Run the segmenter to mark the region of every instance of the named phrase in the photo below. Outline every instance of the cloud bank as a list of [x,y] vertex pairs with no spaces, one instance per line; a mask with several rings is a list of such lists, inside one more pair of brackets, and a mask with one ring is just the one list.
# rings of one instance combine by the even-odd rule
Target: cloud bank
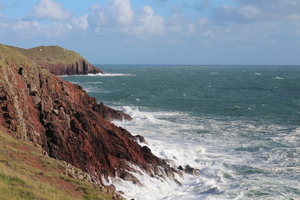
[[28,14],[34,18],[40,19],[44,19],[58,21],[64,21],[70,19],[72,15],[72,12],[68,10],[63,8],[63,7],[60,3],[50,0],[42,0],[37,4],[32,7],[32,9],[33,11]]
[[[240,50],[244,52],[244,58],[247,52],[252,53],[257,49],[263,49],[268,50],[275,47],[292,45],[293,47],[300,44],[300,0],[262,0],[258,1],[248,0],[235,0],[232,4],[221,1],[217,4],[210,0],[194,1],[180,1],[154,0],[148,5],[141,2],[137,4],[131,0],[108,0],[101,4],[97,3],[86,6],[84,15],[78,16],[75,11],[62,4],[57,0],[40,0],[27,11],[27,16],[11,18],[1,14],[1,10],[8,9],[8,4],[0,2],[0,38],[11,41],[15,38],[26,39],[52,39],[52,41],[63,41],[81,38],[93,44],[105,43],[109,40],[118,42],[120,51],[130,45],[133,50],[138,48],[137,52],[151,44],[163,50],[162,44],[169,47],[174,54],[174,47],[179,47],[183,51],[180,55],[184,55],[184,49],[192,51],[192,56],[197,56],[197,52],[202,52],[203,58],[208,51],[211,60],[212,54],[218,55],[225,51],[239,54]],[[293,37],[293,41],[288,39]]]
[[[232,29],[238,25],[248,26],[249,24],[270,23],[275,23],[278,25],[283,22],[288,23],[294,23],[298,26],[300,15],[300,0],[276,0],[272,1],[266,0],[257,1],[247,0],[236,0],[236,5],[221,4],[217,6],[213,6],[209,0],[203,0],[199,3],[185,3],[184,7],[170,3],[170,8],[162,15],[156,14],[154,6],[148,5],[144,5],[137,9],[133,9],[132,4],[130,0],[108,0],[104,6],[98,3],[89,6],[89,12],[79,17],[74,17],[72,11],[67,9],[59,2],[52,0],[41,0],[35,5],[33,5],[26,18],[33,29],[37,27],[35,21],[40,20],[49,20],[54,21],[46,26],[54,28],[59,23],[64,26],[80,29],[84,31],[92,31],[99,32],[102,28],[108,34],[112,32],[121,34],[142,36],[153,35],[166,35],[172,33],[179,33],[189,35],[198,34],[202,35],[213,29],[217,29],[216,24],[221,28],[222,24],[236,24],[228,28]],[[2,15],[2,26],[3,28],[6,20],[16,24],[24,23],[24,19],[6,19]],[[165,0],[157,0],[160,4],[170,2]],[[210,26],[203,30],[203,22]],[[191,12],[194,10],[193,17],[186,13]],[[0,2],[0,8],[5,6],[6,4]],[[187,8],[185,12],[181,10]]]

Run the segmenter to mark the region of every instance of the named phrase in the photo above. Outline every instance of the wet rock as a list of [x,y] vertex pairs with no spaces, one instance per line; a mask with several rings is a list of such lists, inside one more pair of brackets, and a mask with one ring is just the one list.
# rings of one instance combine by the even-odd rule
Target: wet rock
[[122,121],[131,121],[132,119],[133,118],[129,115],[123,112],[124,111],[115,110],[103,104],[105,103],[101,102],[100,104],[95,104],[93,107],[93,109],[97,112],[104,118],[109,121],[115,120]]
[[194,168],[189,165],[186,165],[185,170],[184,171],[189,174],[196,176],[199,175],[200,170]]
[[[88,173],[93,182],[101,184],[105,182],[109,182],[109,177],[115,177],[117,173],[122,175],[123,179],[134,182],[139,185],[141,184],[135,177],[122,172],[127,171],[132,171],[138,173],[137,167],[142,170],[141,174],[146,173],[154,177],[163,179],[167,177],[175,181],[174,174],[178,171],[169,166],[167,162],[155,156],[147,146],[142,147],[136,142],[136,138],[125,129],[116,126],[109,121],[116,120],[131,120],[131,117],[121,111],[117,111],[108,107],[102,103],[98,104],[96,99],[89,96],[80,86],[72,84],[63,80],[62,78],[55,76],[41,66],[36,64],[16,51],[11,52],[8,48],[0,44],[0,61],[5,60],[5,65],[0,65],[0,125],[14,133],[16,138],[33,141],[41,146],[45,155],[65,161],[83,172]],[[85,179],[71,168],[69,168],[66,173],[79,178]],[[22,67],[22,75],[21,77],[18,70]],[[140,141],[143,141],[142,137],[139,137]],[[34,95],[30,92],[34,91]]]
[[121,174],[119,175],[118,176],[125,181],[129,181],[141,187],[142,186],[143,186],[141,182],[133,175],[127,172],[123,171],[124,172],[118,172]]
[[136,135],[135,137],[134,135],[135,141],[142,143],[148,144],[143,136],[139,135]]

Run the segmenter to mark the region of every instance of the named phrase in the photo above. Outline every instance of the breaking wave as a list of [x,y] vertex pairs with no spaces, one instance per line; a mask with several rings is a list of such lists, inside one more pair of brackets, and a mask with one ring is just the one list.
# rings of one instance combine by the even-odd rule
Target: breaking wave
[[99,73],[95,74],[89,74],[85,76],[99,76],[108,77],[123,76],[137,76],[133,74],[129,74],[117,73]]
[[[291,190],[298,181],[289,179],[300,172],[300,167],[296,165],[299,160],[295,155],[300,154],[300,149],[296,148],[299,141],[299,128],[295,129],[275,124],[266,124],[254,121],[225,118],[199,117],[191,116],[185,113],[179,112],[152,111],[146,108],[142,108],[125,106],[126,107],[114,107],[133,116],[133,120],[129,122],[113,122],[117,125],[127,129],[134,135],[143,135],[148,144],[141,144],[149,147],[155,155],[164,159],[171,160],[175,167],[188,165],[201,170],[200,176],[186,175],[182,178],[177,179],[183,184],[179,186],[171,181],[154,179],[145,174],[133,174],[141,180],[143,186],[139,186],[120,180],[114,180],[118,190],[125,192],[125,198],[144,199],[150,200],[159,199],[179,200],[194,199],[251,199],[259,197],[261,192],[266,199],[273,197],[274,193],[264,193],[272,184],[276,184],[280,198],[287,194],[286,190]],[[296,188],[295,195],[300,194],[300,190]]]

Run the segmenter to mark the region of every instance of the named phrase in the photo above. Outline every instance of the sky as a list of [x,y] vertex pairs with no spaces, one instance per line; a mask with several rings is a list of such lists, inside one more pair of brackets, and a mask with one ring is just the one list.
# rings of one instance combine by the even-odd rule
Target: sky
[[0,0],[0,43],[23,48],[30,48],[43,45],[57,45],[77,52],[94,64],[167,64],[190,65],[300,65],[300,0],[84,0]]

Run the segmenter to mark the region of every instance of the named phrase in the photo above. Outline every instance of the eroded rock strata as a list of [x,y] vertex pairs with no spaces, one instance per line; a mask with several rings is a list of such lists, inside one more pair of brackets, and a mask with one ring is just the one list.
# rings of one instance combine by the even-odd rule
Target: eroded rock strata
[[134,176],[128,173],[128,171],[136,171],[136,165],[146,173],[154,177],[169,177],[175,180],[174,174],[181,171],[169,166],[166,161],[159,158],[152,154],[151,150],[145,146],[141,146],[136,142],[141,136],[135,137],[126,130],[116,126],[109,121],[113,119],[124,120],[131,120],[130,116],[120,111],[113,110],[102,103],[98,104],[95,98],[90,97],[80,86],[72,84],[63,80],[62,78],[55,76],[45,69],[14,49],[0,44],[0,125],[4,127],[12,133],[17,138],[33,141],[41,146],[45,153],[54,158],[66,161],[76,167],[89,174],[93,182],[101,184],[105,182],[109,182],[108,177],[113,177],[117,176],[127,181],[131,181],[137,184],[142,184]]
[[47,69],[52,73],[56,75],[73,75],[90,74],[94,74],[103,73],[102,71],[91,64],[79,54],[73,51],[62,48],[58,46],[40,46],[35,48],[27,49],[19,48],[15,47],[11,47],[13,48],[26,56],[32,60],[39,65],[40,65]]

